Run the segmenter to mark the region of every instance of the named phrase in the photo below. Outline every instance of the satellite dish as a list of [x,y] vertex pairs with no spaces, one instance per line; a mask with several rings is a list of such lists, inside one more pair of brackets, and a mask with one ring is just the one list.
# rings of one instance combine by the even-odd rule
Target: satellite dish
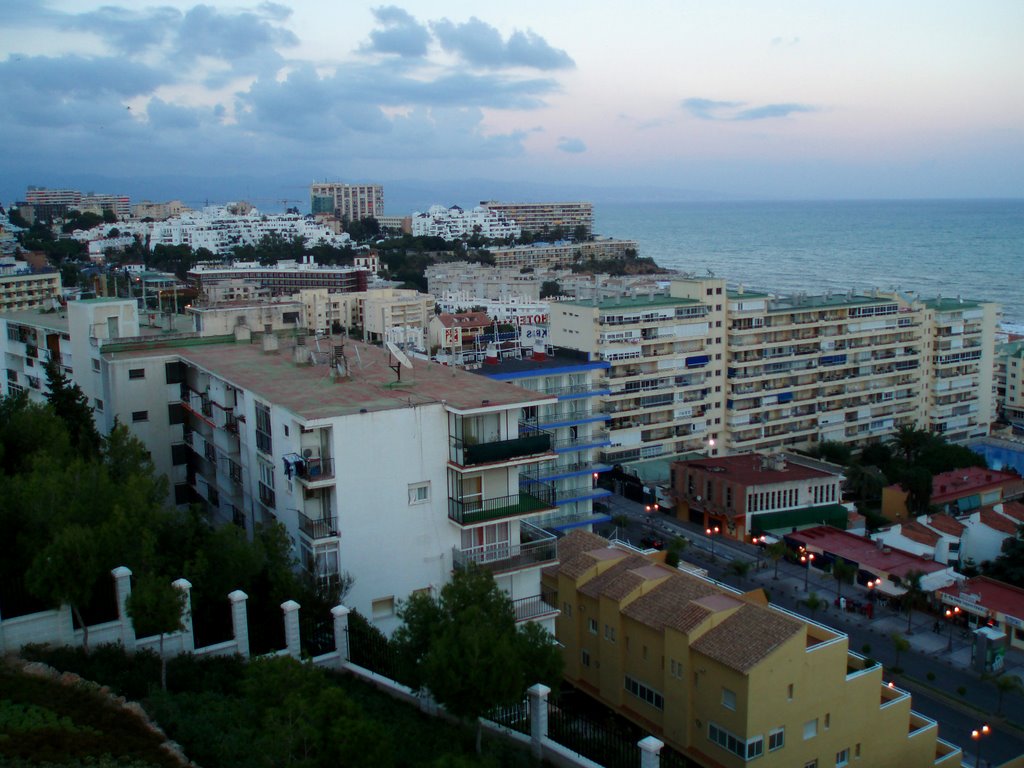
[[386,342],[386,347],[402,367],[410,369],[413,367],[410,361],[403,351],[392,342]]
[[395,373],[397,377],[397,381],[401,383],[401,369],[404,368],[412,369],[412,365],[410,361],[403,351],[396,346],[393,342],[386,342],[386,346],[392,356],[398,361],[395,365],[389,359],[389,366]]

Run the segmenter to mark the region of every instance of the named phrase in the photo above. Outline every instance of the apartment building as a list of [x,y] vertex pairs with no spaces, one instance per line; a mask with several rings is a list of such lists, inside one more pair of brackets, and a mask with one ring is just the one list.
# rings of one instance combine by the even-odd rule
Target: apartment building
[[911,695],[886,681],[883,668],[850,650],[848,636],[767,603],[761,590],[743,594],[614,545],[592,534],[576,530],[559,541],[559,564],[543,576],[549,588],[556,589],[561,613],[556,621],[556,636],[563,648],[567,681],[640,726],[698,765],[737,768],[756,759],[758,765],[815,768],[861,764],[875,768],[909,768],[960,763],[960,749],[940,739],[938,723],[912,710]]
[[540,234],[550,233],[557,229],[561,230],[563,236],[572,237],[577,227],[583,227],[587,238],[593,235],[593,205],[588,202],[514,203],[505,203],[494,201],[481,201],[480,207],[499,213],[512,220],[525,232]]
[[925,417],[923,421],[931,432],[940,434],[951,442],[962,442],[970,438],[987,435],[996,414],[994,406],[995,332],[1000,314],[998,305],[959,298],[924,301],[924,318],[928,331],[929,346],[923,360],[928,386]]
[[384,215],[384,194],[382,185],[366,184],[350,184],[339,182],[314,182],[310,188],[310,204],[312,214],[328,213],[345,220],[354,221],[370,217],[378,218]]
[[719,449],[713,445],[723,427],[726,294],[723,280],[706,279],[673,281],[670,295],[611,299],[603,301],[565,301],[551,304],[549,342],[554,346],[580,351],[610,364],[604,384],[609,391],[604,406],[611,417],[608,425],[610,444],[602,453],[602,461],[613,464],[658,457],[669,457],[690,451],[710,449],[713,454]]
[[518,268],[499,268],[464,262],[448,262],[426,266],[425,274],[429,293],[439,297],[450,295],[462,295],[497,300],[510,297],[520,297],[528,300],[539,301],[541,279],[538,275],[530,273],[521,273]]
[[458,206],[433,206],[426,212],[415,212],[411,218],[411,234],[420,237],[438,237],[449,241],[476,235],[490,239],[503,239],[519,237],[521,233],[520,228],[515,222],[500,213],[479,206],[467,211]]
[[331,292],[326,289],[306,289],[293,294],[292,299],[301,302],[305,308],[306,328],[311,331],[328,332],[333,330],[361,328],[367,340],[382,340],[405,344],[411,342],[416,349],[426,349],[426,331],[434,315],[435,302],[433,296],[410,289],[376,288],[367,290],[344,293]]
[[366,291],[369,273],[361,268],[320,265],[312,261],[312,256],[301,262],[280,261],[273,265],[265,266],[255,262],[237,262],[228,266],[199,264],[187,273],[187,280],[202,293],[208,284],[242,280],[253,281],[268,289],[272,295],[289,295],[303,289],[314,288],[324,288],[334,292]]
[[488,248],[498,268],[514,268],[552,269],[560,267],[568,267],[577,262],[592,259],[622,259],[631,253],[635,255],[638,249],[636,241],[630,240],[598,239],[599,240],[577,242],[563,241],[506,247]]
[[192,210],[180,200],[175,200],[159,203],[146,200],[131,206],[131,214],[133,218],[138,219],[150,218],[157,222],[179,216]]
[[1017,340],[997,345],[995,353],[996,365],[995,371],[996,405],[998,416],[1019,430],[1024,430],[1024,361],[1024,341]]
[[609,392],[596,382],[598,376],[609,368],[609,362],[589,361],[579,354],[573,355],[561,350],[548,354],[543,344],[538,344],[530,356],[519,359],[509,358],[484,365],[474,372],[490,379],[511,383],[530,391],[557,398],[557,402],[526,408],[523,413],[524,421],[539,431],[549,433],[555,458],[533,466],[522,475],[530,485],[551,493],[557,510],[539,518],[536,523],[549,530],[566,530],[578,527],[587,527],[610,520],[608,513],[594,513],[594,502],[611,495],[610,491],[596,486],[600,474],[611,470],[611,465],[595,460],[595,452],[609,444],[605,423],[610,417],[600,408],[600,398]]
[[11,257],[4,257],[0,264],[0,313],[23,311],[41,307],[51,309],[54,299],[60,299],[62,292],[61,273],[55,269],[31,270],[25,262],[17,262]]
[[717,528],[721,535],[740,540],[763,534],[783,534],[798,528],[817,526],[824,522],[842,529],[847,527],[848,512],[842,503],[842,467],[781,452],[771,455],[752,453],[678,461],[671,466],[672,492],[678,516],[706,528]]

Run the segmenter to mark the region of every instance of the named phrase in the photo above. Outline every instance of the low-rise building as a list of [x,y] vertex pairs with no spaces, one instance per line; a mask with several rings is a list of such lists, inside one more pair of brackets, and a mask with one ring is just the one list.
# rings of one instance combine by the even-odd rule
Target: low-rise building
[[292,260],[280,261],[273,265],[265,266],[255,262],[236,262],[230,265],[214,265],[200,264],[187,272],[187,280],[202,292],[208,284],[240,280],[255,281],[270,291],[271,295],[290,295],[300,290],[310,288],[323,288],[333,292],[366,291],[369,272],[360,268],[319,265],[309,256],[300,263]]
[[974,629],[988,627],[1005,632],[1011,647],[1024,651],[1024,589],[984,576],[977,576],[957,585],[940,590],[938,594],[941,605],[960,609],[961,615],[967,626]]
[[62,284],[60,272],[54,268],[32,269],[26,262],[18,261],[12,256],[0,257],[0,313],[23,311],[41,307],[49,309],[53,308],[53,301],[61,296]]
[[760,589],[744,594],[624,549],[591,534],[575,531],[559,541],[559,564],[544,574],[545,583],[556,592],[561,613],[556,621],[556,637],[562,645],[566,678],[572,685],[626,717],[696,764],[733,768],[755,761],[763,766],[845,766],[859,763],[879,768],[912,768],[959,762],[959,749],[939,738],[938,723],[912,710],[911,695],[885,682],[883,668],[850,650],[848,636],[769,604]]
[[790,454],[771,454],[747,453],[674,462],[672,469],[672,490],[678,517],[708,528],[717,528],[721,534],[741,540],[765,534],[779,535],[801,528],[812,527],[827,523],[843,530],[847,527],[848,510],[842,505],[842,467]]
[[[1024,480],[1015,473],[976,467],[968,467],[938,474],[933,477],[929,504],[942,511],[955,515],[963,514],[984,506],[989,506],[1024,495]],[[897,522],[910,517],[907,506],[908,492],[897,483],[883,488],[881,512],[889,521]]]

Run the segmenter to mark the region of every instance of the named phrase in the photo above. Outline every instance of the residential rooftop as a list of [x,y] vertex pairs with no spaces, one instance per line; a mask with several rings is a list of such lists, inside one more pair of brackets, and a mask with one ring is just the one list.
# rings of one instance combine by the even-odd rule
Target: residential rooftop
[[697,300],[681,297],[676,297],[661,295],[646,296],[617,297],[601,299],[583,299],[553,303],[552,306],[575,306],[591,308],[596,308],[602,311],[653,308],[659,307],[682,306],[700,304]]
[[487,363],[473,372],[498,380],[512,380],[526,378],[531,376],[555,373],[596,370],[602,370],[610,367],[610,362],[597,360],[589,361],[583,356],[574,356],[561,351],[551,355],[545,355],[541,360],[535,357],[505,358],[495,363]]
[[986,576],[978,576],[966,580],[962,585],[946,587],[940,591],[951,596],[955,596],[970,602],[976,602],[991,611],[995,611],[1024,620],[1024,589],[1012,585]]
[[959,310],[978,308],[987,303],[978,300],[957,298],[947,298],[937,297],[937,298],[923,300],[924,305],[928,308],[936,311],[945,312]]
[[827,471],[789,462],[782,464],[773,464],[768,456],[758,453],[746,453],[719,457],[702,458],[678,463],[713,473],[725,480],[735,482],[747,486],[757,486],[813,479],[834,478],[841,473]]
[[553,398],[455,368],[417,359],[410,360],[411,370],[400,366],[401,381],[389,365],[396,364],[389,351],[339,336],[320,338],[322,360],[333,346],[343,344],[349,375],[339,379],[335,370],[324,363],[299,365],[294,362],[294,339],[281,339],[277,352],[265,352],[257,336],[251,342],[238,342],[224,338],[195,340],[146,349],[130,348],[102,353],[110,360],[139,359],[156,356],[176,356],[233,384],[309,420],[442,403],[457,411],[487,410],[523,403],[555,402]]
[[837,308],[898,303],[896,299],[888,296],[872,296],[839,292],[834,294],[810,295],[797,294],[775,297],[770,302],[768,308],[769,312],[788,311],[801,311],[819,309]]
[[948,566],[903,550],[889,546],[883,546],[876,542],[829,526],[817,526],[786,534],[787,538],[810,549],[840,557],[847,561],[872,568],[880,572],[902,577],[914,571],[926,574],[944,570]]

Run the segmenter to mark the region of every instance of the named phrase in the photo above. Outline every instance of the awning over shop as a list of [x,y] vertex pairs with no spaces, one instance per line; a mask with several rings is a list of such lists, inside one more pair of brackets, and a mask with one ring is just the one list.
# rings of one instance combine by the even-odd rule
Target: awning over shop
[[756,535],[766,533],[777,535],[790,533],[794,529],[798,529],[826,524],[842,530],[847,529],[848,510],[840,504],[830,504],[791,510],[767,513],[754,513],[751,518],[751,532]]

